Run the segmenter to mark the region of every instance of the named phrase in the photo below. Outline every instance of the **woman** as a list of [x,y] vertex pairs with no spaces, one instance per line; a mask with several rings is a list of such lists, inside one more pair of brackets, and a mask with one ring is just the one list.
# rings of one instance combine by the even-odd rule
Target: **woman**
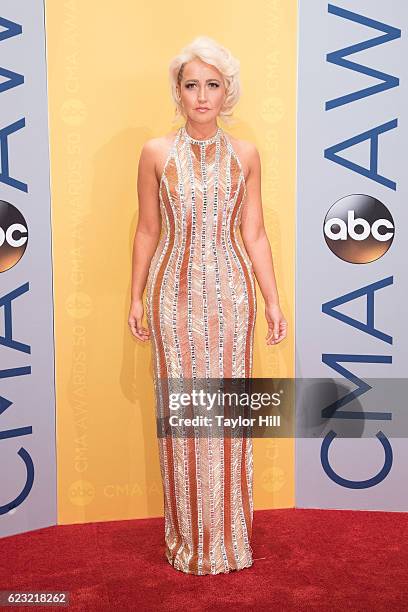
[[[265,301],[265,314],[268,325],[267,345],[277,344],[286,337],[287,324],[280,308],[269,242],[263,224],[259,154],[254,144],[231,137],[217,125],[218,116],[227,122],[240,95],[239,63],[230,52],[209,37],[197,38],[170,63],[170,80],[177,116],[185,117],[185,124],[174,133],[147,141],[141,152],[138,177],[139,217],[133,248],[132,298],[128,323],[134,336],[144,342],[152,338],[157,413],[158,420],[169,414],[169,380],[181,380],[250,378],[252,374],[253,334],[257,307],[254,273]],[[164,496],[166,558],[178,570],[199,575],[222,573],[251,566],[253,561],[250,543],[253,513],[252,482],[252,440],[242,435],[237,437],[190,437],[164,434],[158,437]],[[142,297],[147,282],[147,328],[142,325],[144,310]]]

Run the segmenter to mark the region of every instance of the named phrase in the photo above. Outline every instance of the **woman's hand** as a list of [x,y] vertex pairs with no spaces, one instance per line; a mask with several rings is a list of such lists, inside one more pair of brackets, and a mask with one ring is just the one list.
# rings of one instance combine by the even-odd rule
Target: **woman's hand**
[[272,344],[276,344],[282,341],[286,337],[287,329],[287,322],[284,317],[282,313],[278,304],[274,304],[270,305],[266,304],[265,309],[265,314],[268,325],[268,332],[266,337],[266,341],[267,345]]
[[128,323],[132,334],[137,338],[144,342],[150,339],[150,331],[142,326],[142,321],[144,313],[143,299],[139,299],[137,300],[132,300],[128,319]]

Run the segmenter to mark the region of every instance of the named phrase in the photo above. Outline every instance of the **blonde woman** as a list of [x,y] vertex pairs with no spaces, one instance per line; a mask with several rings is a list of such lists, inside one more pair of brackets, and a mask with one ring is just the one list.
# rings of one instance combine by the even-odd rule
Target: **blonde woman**
[[[171,92],[176,106],[176,118],[183,117],[186,122],[175,132],[145,142],[140,156],[138,176],[139,218],[133,247],[132,297],[129,318],[130,328],[135,337],[144,342],[152,339],[157,418],[169,415],[169,380],[226,379],[246,379],[252,375],[254,325],[257,311],[255,276],[263,296],[268,329],[266,345],[280,343],[286,336],[287,324],[280,308],[270,246],[263,223],[259,153],[252,143],[234,138],[217,125],[218,118],[228,123],[240,95],[239,62],[227,49],[208,37],[199,36],[170,63]],[[252,483],[253,473],[252,441],[250,437],[177,436],[164,434],[158,437],[164,500],[166,558],[175,569],[198,575],[224,573],[253,565],[251,542],[253,511]],[[147,329],[143,324],[144,310],[142,296],[147,284]]]

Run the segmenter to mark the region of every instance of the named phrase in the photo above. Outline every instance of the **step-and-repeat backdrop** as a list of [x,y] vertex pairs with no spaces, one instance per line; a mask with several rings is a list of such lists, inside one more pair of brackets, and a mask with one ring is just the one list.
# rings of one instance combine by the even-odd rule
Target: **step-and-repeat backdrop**
[[297,375],[297,422],[296,457],[293,439],[255,439],[255,508],[289,507],[296,503],[300,507],[408,510],[408,501],[404,486],[407,457],[402,416],[408,347],[405,320],[407,278],[404,272],[407,186],[404,147],[408,135],[404,117],[408,9],[404,3],[307,0],[287,3],[265,0],[249,12],[246,1],[223,4],[210,0],[197,32],[191,30],[197,7],[187,6],[175,17],[173,5],[163,2],[148,5],[121,0],[111,3],[2,0],[0,18],[0,467],[0,535],[8,535],[48,525],[162,515],[162,490],[156,436],[151,350],[132,339],[126,324],[130,298],[131,247],[137,220],[137,164],[141,148],[148,138],[168,132],[173,109],[167,83],[168,60],[195,36],[204,32],[227,45],[240,60],[243,92],[230,133],[256,143],[261,154],[264,217],[272,248],[282,308],[289,323],[289,339],[277,347],[265,347],[266,326],[260,292],[254,351],[254,377],[286,378]]
[[[139,155],[144,142],[180,126],[172,124],[174,110],[168,82],[169,60],[196,36],[205,33],[228,47],[241,63],[242,97],[234,113],[236,123],[221,126],[234,136],[256,142],[262,159],[264,217],[273,252],[281,303],[291,331],[288,340],[273,348],[265,345],[267,328],[259,290],[259,310],[254,339],[254,376],[285,378],[294,376],[294,270],[297,19],[297,2],[260,1],[251,12],[245,0],[221,3],[209,0],[198,24],[196,4],[187,2],[179,12],[168,2],[53,0],[3,0],[0,7],[1,200],[0,245],[1,261],[0,292],[0,535],[6,535],[46,525],[163,516],[163,496],[157,444],[151,347],[133,339],[127,325],[130,300],[131,253],[138,212],[136,180]],[[254,439],[254,508],[294,507],[294,439]],[[55,333],[55,388],[53,329]]]

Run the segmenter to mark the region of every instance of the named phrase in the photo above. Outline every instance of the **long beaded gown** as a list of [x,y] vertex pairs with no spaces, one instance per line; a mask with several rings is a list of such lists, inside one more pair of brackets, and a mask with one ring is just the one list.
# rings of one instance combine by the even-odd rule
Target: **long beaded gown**
[[[163,170],[159,192],[162,221],[162,235],[150,265],[147,283],[147,318],[152,340],[156,410],[158,419],[168,410],[168,394],[162,391],[167,379],[217,379],[248,378],[252,376],[253,337],[257,306],[253,269],[239,232],[240,221],[246,194],[246,186],[241,164],[226,133],[219,126],[214,137],[204,140],[192,139],[183,125],[177,132]],[[168,561],[176,569],[197,575],[225,573],[251,566],[253,562],[251,540],[253,513],[253,449],[251,436],[188,437],[167,435],[157,437],[164,497],[165,533],[165,553]]]

